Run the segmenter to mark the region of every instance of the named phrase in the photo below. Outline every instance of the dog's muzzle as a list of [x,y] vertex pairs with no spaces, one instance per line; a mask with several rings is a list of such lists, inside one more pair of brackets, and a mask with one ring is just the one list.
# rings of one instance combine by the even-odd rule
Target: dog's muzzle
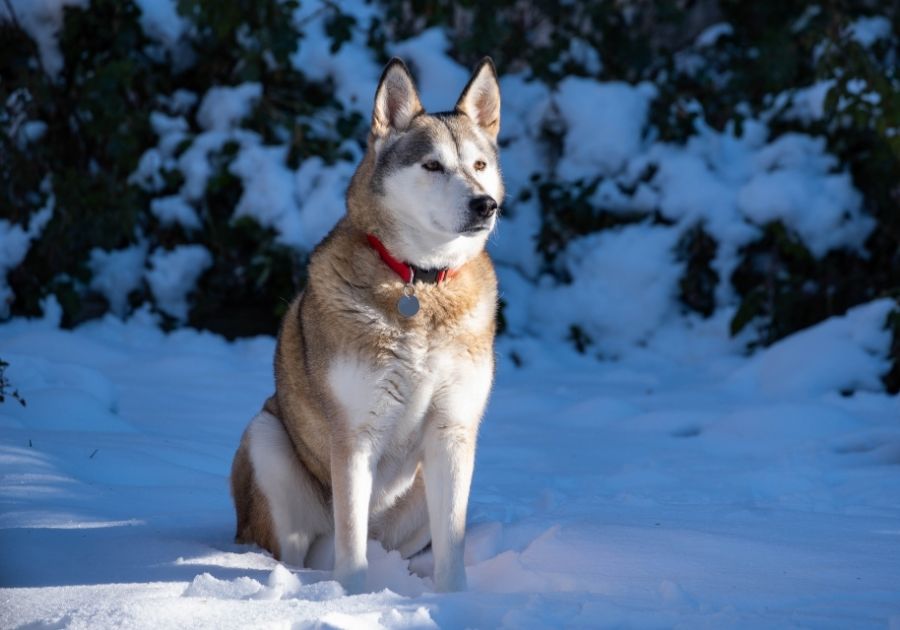
[[493,218],[497,214],[499,207],[496,201],[490,196],[484,195],[470,199],[469,206],[469,214],[465,226],[460,232],[472,234],[490,230],[493,226]]

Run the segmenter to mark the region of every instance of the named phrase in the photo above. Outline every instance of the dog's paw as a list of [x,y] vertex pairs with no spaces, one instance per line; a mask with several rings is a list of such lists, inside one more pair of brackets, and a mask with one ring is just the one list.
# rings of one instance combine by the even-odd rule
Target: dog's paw
[[436,591],[441,592],[457,592],[467,590],[467,580],[464,567],[460,566],[458,569],[436,573],[434,577],[434,583]]
[[342,570],[336,568],[334,572],[334,579],[340,583],[348,595],[354,595],[366,592],[366,579],[367,567],[361,567]]

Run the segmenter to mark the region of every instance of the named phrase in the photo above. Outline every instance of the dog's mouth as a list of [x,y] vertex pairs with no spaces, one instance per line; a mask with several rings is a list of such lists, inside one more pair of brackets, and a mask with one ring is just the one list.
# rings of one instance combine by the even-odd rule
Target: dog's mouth
[[476,223],[471,223],[463,227],[460,231],[461,234],[466,235],[476,235],[481,233],[490,231],[494,225],[494,220],[488,220],[486,221],[480,221]]

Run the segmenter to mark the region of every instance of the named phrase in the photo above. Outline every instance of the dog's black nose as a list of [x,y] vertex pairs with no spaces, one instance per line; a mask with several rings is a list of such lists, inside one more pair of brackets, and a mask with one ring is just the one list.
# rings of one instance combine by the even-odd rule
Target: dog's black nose
[[493,215],[498,210],[498,204],[493,198],[487,195],[483,195],[470,199],[469,206],[471,212],[476,215],[483,218],[487,218]]

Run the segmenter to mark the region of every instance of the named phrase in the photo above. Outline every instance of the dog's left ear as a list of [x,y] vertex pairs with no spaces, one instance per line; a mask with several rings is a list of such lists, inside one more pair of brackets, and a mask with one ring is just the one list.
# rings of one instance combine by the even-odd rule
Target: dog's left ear
[[490,57],[485,57],[477,65],[469,82],[464,89],[455,107],[457,111],[465,114],[474,121],[495,141],[499,132],[500,122],[500,90],[495,67]]
[[377,89],[373,111],[371,130],[376,138],[383,138],[393,131],[401,132],[406,130],[414,118],[424,111],[421,104],[413,79],[406,65],[397,57],[391,59],[384,70]]

